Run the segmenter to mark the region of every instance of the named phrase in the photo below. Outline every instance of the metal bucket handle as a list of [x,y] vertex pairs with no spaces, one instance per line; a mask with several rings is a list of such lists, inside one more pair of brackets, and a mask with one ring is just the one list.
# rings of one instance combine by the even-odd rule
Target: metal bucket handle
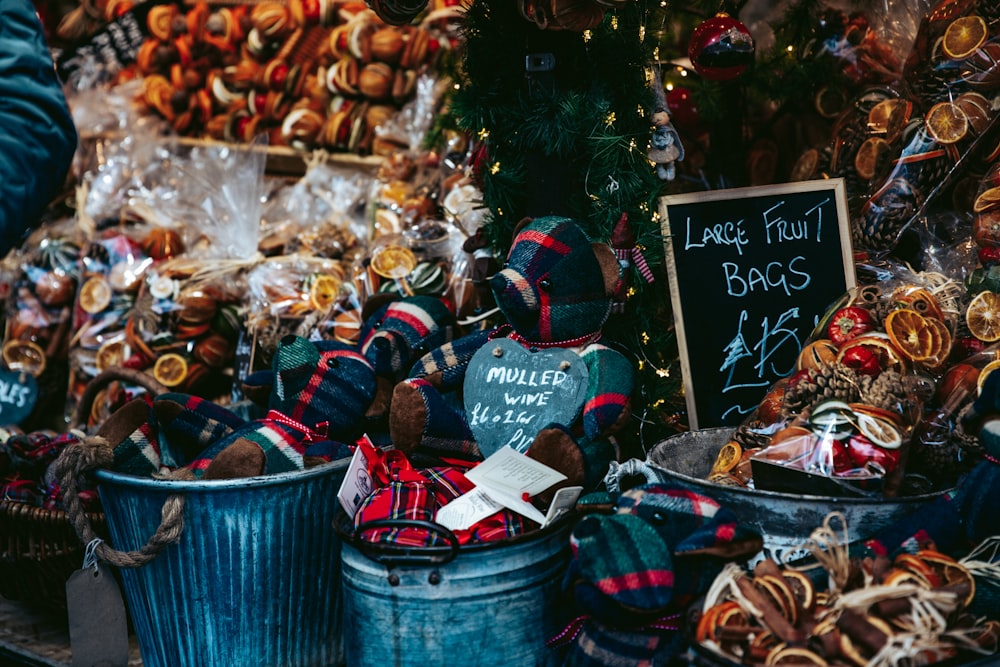
[[[363,523],[354,529],[354,544],[367,557],[388,567],[407,565],[441,565],[452,561],[458,554],[460,545],[457,537],[451,530],[439,524],[430,521],[409,519],[380,519]],[[369,542],[362,538],[363,533],[380,528],[400,529],[405,528],[420,528],[440,536],[449,543],[447,547],[418,547]]]

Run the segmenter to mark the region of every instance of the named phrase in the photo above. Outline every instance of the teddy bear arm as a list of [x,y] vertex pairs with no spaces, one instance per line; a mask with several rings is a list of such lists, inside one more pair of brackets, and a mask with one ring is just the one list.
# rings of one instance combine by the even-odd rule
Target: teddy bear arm
[[602,345],[592,345],[583,351],[581,357],[588,369],[588,387],[582,417],[584,432],[588,438],[594,439],[614,432],[622,427],[630,416],[630,398],[635,386],[635,373],[632,365],[625,356],[614,350]]
[[463,385],[467,368],[472,357],[489,339],[491,331],[472,333],[438,347],[417,360],[410,370],[409,377],[413,379],[425,379],[441,391],[450,391],[460,389]]

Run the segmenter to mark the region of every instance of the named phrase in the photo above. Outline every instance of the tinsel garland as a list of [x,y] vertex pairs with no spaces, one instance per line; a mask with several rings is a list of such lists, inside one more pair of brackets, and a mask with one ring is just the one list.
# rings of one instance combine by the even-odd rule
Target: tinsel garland
[[[521,17],[513,1],[474,0],[468,10],[464,31],[465,52],[461,82],[450,103],[459,126],[486,145],[487,153],[481,172],[484,202],[489,211],[485,232],[501,257],[509,246],[514,227],[527,213],[533,190],[540,186],[529,178],[532,160],[539,155],[562,170],[565,186],[560,212],[578,219],[593,238],[610,242],[615,224],[626,214],[640,250],[652,269],[656,282],[648,283],[633,265],[628,276],[630,288],[623,312],[611,317],[605,328],[605,341],[635,359],[641,385],[636,404],[635,442],[649,447],[652,434],[644,426],[665,427],[667,432],[683,427],[681,380],[663,261],[664,251],[656,200],[665,190],[646,154],[651,134],[653,64],[658,26],[647,25],[653,13],[645,0],[638,0],[608,12],[599,28],[591,32],[543,31]],[[526,55],[553,54],[556,68],[552,75],[526,71]]]

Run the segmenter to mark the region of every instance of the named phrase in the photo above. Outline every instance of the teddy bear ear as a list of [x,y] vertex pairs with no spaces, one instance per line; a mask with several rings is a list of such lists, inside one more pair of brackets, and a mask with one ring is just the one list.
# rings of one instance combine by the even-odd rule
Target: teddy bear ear
[[621,268],[613,249],[606,243],[600,243],[596,242],[591,244],[593,251],[601,270],[605,286],[605,293],[610,296],[616,293],[623,278]]
[[515,237],[527,226],[536,218],[533,217],[524,217],[514,227],[512,236]]
[[401,295],[390,293],[379,293],[371,295],[366,301],[362,309],[361,317],[363,322],[366,321],[380,308],[401,299]]

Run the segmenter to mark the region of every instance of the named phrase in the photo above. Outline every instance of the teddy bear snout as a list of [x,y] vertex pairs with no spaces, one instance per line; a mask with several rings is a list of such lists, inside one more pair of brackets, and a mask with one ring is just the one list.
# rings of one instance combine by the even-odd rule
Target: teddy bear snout
[[532,283],[517,271],[509,268],[500,271],[490,278],[490,287],[498,304],[505,313],[514,312],[537,311],[539,307],[539,299]]
[[375,333],[367,345],[365,354],[378,372],[385,372],[394,373],[401,370],[402,360],[408,356],[408,344],[403,337],[393,332],[384,331]]

